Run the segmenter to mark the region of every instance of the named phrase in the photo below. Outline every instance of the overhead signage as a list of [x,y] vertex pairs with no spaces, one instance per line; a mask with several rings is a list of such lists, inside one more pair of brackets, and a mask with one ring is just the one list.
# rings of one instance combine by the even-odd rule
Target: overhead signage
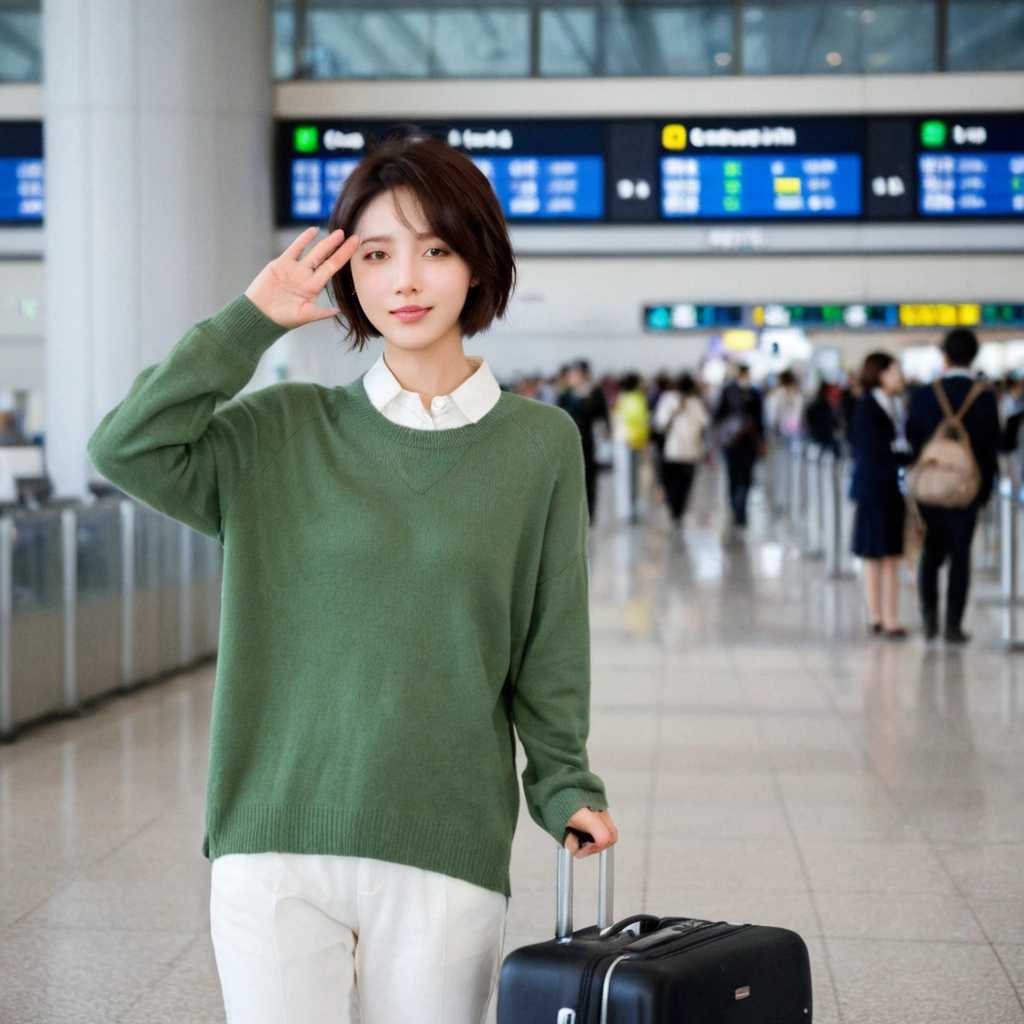
[[677,303],[645,306],[643,312],[644,329],[655,332],[674,331],[704,331],[725,328],[771,329],[793,327],[812,329],[851,329],[950,328],[960,326],[980,328],[1024,327],[1024,304],[945,303],[796,305],[768,304],[752,306],[725,306]]
[[[405,125],[387,121],[333,120],[281,120],[276,127],[276,217],[279,225],[325,223],[345,181],[374,141],[417,127],[465,153],[488,176],[509,222],[541,224],[702,224],[723,226],[707,236],[711,248],[756,249],[765,247],[759,232],[765,224],[935,222],[940,219],[1024,220],[1024,114],[953,115],[836,117],[696,118],[573,120],[526,119],[452,120]],[[23,195],[31,199],[31,171],[24,171]]]

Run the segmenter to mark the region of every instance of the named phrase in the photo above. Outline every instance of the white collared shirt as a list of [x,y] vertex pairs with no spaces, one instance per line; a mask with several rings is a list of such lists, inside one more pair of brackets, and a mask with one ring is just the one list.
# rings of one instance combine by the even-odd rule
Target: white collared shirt
[[419,395],[403,388],[385,362],[383,352],[378,360],[365,374],[363,384],[367,395],[373,405],[391,421],[414,429],[437,430],[457,428],[477,422],[492,409],[500,397],[500,387],[483,358],[479,356],[466,356],[475,369],[471,376],[450,394],[433,398],[428,412]]

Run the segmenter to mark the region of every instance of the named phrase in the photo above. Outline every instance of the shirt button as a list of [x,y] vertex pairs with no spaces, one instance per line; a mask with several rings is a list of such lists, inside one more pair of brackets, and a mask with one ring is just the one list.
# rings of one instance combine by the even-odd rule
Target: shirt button
[[434,398],[431,403],[432,411],[441,411],[447,407],[447,398],[439,396]]

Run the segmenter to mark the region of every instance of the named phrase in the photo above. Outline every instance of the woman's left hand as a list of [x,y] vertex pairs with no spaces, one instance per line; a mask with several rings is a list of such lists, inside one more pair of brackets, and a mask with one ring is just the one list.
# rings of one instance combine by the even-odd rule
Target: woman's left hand
[[576,858],[581,859],[599,852],[618,842],[618,833],[609,811],[594,811],[588,808],[582,808],[569,819],[567,826],[590,834],[594,840],[581,846],[575,836],[571,834],[566,837],[565,846]]

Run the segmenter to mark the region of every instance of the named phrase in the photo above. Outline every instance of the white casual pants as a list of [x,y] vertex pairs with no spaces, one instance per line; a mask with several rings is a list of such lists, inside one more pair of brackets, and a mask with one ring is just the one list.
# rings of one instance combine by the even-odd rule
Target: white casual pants
[[265,853],[224,855],[213,861],[211,885],[211,932],[228,1024],[481,1024],[494,1017],[507,907],[506,896],[438,873],[371,859],[334,856]]

